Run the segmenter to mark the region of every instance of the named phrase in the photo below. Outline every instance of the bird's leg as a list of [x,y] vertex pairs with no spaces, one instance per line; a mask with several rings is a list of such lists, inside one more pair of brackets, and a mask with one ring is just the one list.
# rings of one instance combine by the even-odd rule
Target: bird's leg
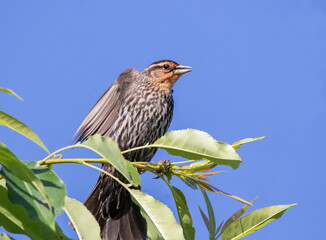
[[161,164],[161,166],[159,170],[157,171],[160,172],[165,171],[169,171],[171,163],[169,160],[165,159],[158,161],[158,164]]
[[158,178],[168,174],[170,175],[169,173],[171,162],[169,160],[165,159],[159,161],[158,160],[158,164],[161,164],[161,166],[155,171],[160,175],[156,177],[153,179],[158,179]]

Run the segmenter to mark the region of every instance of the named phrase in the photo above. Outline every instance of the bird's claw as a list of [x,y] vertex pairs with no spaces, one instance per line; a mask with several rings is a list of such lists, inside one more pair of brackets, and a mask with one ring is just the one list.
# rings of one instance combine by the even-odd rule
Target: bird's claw
[[165,175],[169,172],[171,163],[169,160],[164,159],[164,160],[157,161],[159,162],[157,163],[161,165],[160,166],[156,171],[159,175],[153,179],[157,179],[164,176]]

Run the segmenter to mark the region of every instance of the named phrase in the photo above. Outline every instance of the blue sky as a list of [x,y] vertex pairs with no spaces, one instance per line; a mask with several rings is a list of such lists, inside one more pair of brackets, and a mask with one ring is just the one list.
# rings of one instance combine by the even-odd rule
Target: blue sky
[[[326,225],[324,202],[326,156],[324,142],[326,115],[325,106],[326,78],[326,2],[321,0],[292,0],[176,1],[60,1],[0,1],[0,86],[13,89],[23,98],[24,103],[4,94],[0,94],[0,108],[24,122],[38,134],[51,151],[70,144],[74,133],[91,107],[123,70],[132,67],[140,71],[155,60],[170,59],[193,67],[194,71],[181,77],[174,88],[175,110],[170,130],[194,128],[208,132],[216,139],[230,143],[248,137],[268,136],[265,140],[243,146],[238,152],[245,162],[237,171],[224,167],[217,168],[228,171],[212,178],[212,183],[219,188],[248,200],[260,196],[251,210],[271,205],[297,203],[297,207],[291,209],[279,220],[273,222],[252,235],[247,239],[319,239]],[[81,201],[86,198],[96,181],[99,172],[80,166],[69,164],[53,168],[67,185],[68,195]],[[11,131],[0,127],[0,138],[21,160],[39,160],[45,156],[44,152],[28,140]],[[173,184],[185,192],[196,229],[196,239],[207,239],[207,232],[198,210],[198,205],[205,207],[201,193],[190,189],[174,179]],[[153,175],[147,173],[142,176],[143,190],[169,206],[176,215],[173,199],[166,186],[159,180],[152,180]],[[227,218],[243,205],[222,195],[210,194],[218,222]],[[60,225],[69,237],[78,238],[67,224],[68,220],[63,214],[58,219]],[[64,152],[64,157],[95,156],[90,152],[77,150]],[[160,150],[152,161],[168,158],[173,161],[177,159]]]

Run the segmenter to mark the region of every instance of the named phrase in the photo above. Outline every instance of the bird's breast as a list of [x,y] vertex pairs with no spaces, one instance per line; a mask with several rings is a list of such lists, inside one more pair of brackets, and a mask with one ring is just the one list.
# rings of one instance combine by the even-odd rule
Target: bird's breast
[[[150,92],[145,94],[143,92],[132,99],[125,99],[125,103],[119,112],[119,117],[115,124],[113,134],[113,139],[118,143],[121,150],[124,150],[144,145],[148,143],[152,143],[166,133],[172,119],[173,109],[173,100],[172,95],[164,96]],[[131,161],[150,161],[157,149],[144,149],[146,150],[137,151],[132,154],[129,154],[124,157]]]

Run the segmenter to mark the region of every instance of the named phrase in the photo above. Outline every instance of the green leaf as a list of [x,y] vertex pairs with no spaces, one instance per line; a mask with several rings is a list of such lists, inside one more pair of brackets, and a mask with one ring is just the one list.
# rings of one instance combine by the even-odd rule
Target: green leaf
[[50,197],[50,208],[49,206],[40,192],[34,188],[29,183],[18,178],[14,175],[5,167],[2,168],[0,173],[5,178],[8,191],[8,195],[13,204],[19,205],[25,208],[29,216],[33,221],[37,222],[40,227],[43,239],[49,239],[50,236],[54,239],[68,239],[62,232],[59,226],[55,222],[55,212],[60,211],[62,212],[64,208],[64,199],[66,195],[66,190],[63,182],[57,177],[53,171],[46,167],[39,166],[36,162],[24,162],[32,172],[40,180],[44,187],[46,195]]
[[47,196],[49,196],[51,205],[56,209],[54,210],[64,210],[65,202],[65,197],[67,193],[65,186],[63,182],[52,170],[45,166],[41,166],[35,161],[23,161],[24,164],[30,169],[31,169],[38,179],[40,179],[45,189]]
[[210,240],[214,240],[216,233],[215,235],[216,228],[216,224],[214,212],[210,201],[204,189],[200,188],[201,191],[204,197],[207,208],[209,219],[209,238]]
[[249,204],[247,205],[252,205],[251,203],[241,198],[231,194],[225,192],[209,184],[205,181],[197,179],[194,178],[193,180],[202,188],[208,191],[215,193],[221,193],[238,201],[242,203]]
[[197,185],[195,181],[194,180],[187,177],[179,176],[180,178],[186,185],[195,190],[197,189]]
[[265,136],[261,136],[263,137],[251,138],[247,138],[236,142],[232,144],[232,146],[235,150],[239,149],[242,145],[243,144],[255,141],[260,140],[265,138]]
[[7,234],[3,233],[0,233],[0,240],[15,240],[15,239],[11,237]]
[[134,202],[140,207],[142,215],[145,218],[148,225],[148,238],[152,240],[164,239],[165,240],[180,240],[184,239],[183,234],[182,228],[176,221],[171,210],[167,206],[160,202],[156,200],[151,196],[138,190],[128,188],[124,183],[124,185],[130,193]]
[[201,131],[193,129],[185,129],[187,130],[172,131],[166,134],[148,147],[157,147],[166,150],[169,154],[174,155],[180,156],[185,158],[194,160],[205,159],[209,160],[217,164],[230,166],[234,169],[238,168],[241,161],[241,159],[232,147],[232,146],[226,143],[216,141],[215,139],[211,137],[208,133]]
[[98,134],[92,136],[82,144],[77,144],[74,146],[80,147],[84,147],[89,149],[97,153],[109,161],[109,163],[113,166],[131,183],[135,186],[140,185],[140,177],[138,172],[136,168],[129,163],[129,161],[125,160],[121,153],[117,143],[110,138],[104,137]]
[[37,178],[30,169],[23,164],[4,144],[0,142],[0,164],[6,167],[15,175],[23,180],[28,182],[31,183],[38,180]]
[[54,214],[47,204],[45,200],[39,191],[32,187],[32,185],[18,178],[10,172],[7,168],[3,167],[0,173],[6,180],[6,185],[8,189],[8,194],[11,201],[15,204],[23,206],[27,211],[30,217],[34,221],[39,221],[43,222],[54,230],[55,226]]
[[82,164],[93,168],[98,170],[112,178],[120,184],[129,192],[134,203],[138,205],[140,208],[141,213],[147,222],[148,228],[147,234],[149,239],[158,240],[158,239],[171,240],[180,240],[184,239],[182,229],[180,225],[176,221],[171,211],[167,206],[160,202],[156,200],[151,196],[138,190],[129,188],[129,184],[126,184],[110,173],[105,171],[104,170],[86,163]]
[[[206,189],[212,192],[213,192],[217,193],[215,192],[221,193],[236,200],[240,202],[251,206],[252,204],[249,202],[241,198],[231,194],[225,192],[213,186],[206,183],[207,182],[202,182],[200,183],[205,185],[203,186],[209,186],[210,189]],[[198,181],[197,184],[199,184]],[[202,186],[201,184],[200,186]]]
[[[40,178],[45,187],[46,194],[50,196],[51,204],[57,209],[49,208],[40,192],[30,186],[32,185],[16,177],[5,167],[2,168],[1,173],[5,180],[8,191],[8,195],[13,204],[18,204],[14,206],[24,206],[30,218],[40,226],[42,238],[40,239],[59,239],[63,240],[68,239],[63,233],[59,226],[54,222],[55,214],[54,210],[60,211],[63,209],[64,199],[66,192],[64,184],[51,170],[46,167],[38,166],[36,162],[23,162],[29,166],[35,175]],[[3,181],[0,182],[3,186]]]
[[235,240],[243,237],[248,235],[261,228],[271,221],[280,218],[286,210],[296,205],[297,204],[292,204],[288,205],[280,205],[272,206],[256,210],[248,214],[237,220],[227,227],[222,235],[221,240]]
[[[46,231],[43,230],[43,232],[45,232],[44,237],[43,235],[43,239],[47,239],[51,238],[49,239],[62,240],[73,240],[64,235],[63,231],[62,230],[56,222],[55,228],[55,231],[53,232],[51,231],[47,233]],[[45,227],[47,227],[46,225]]]
[[217,165],[213,162],[208,160],[202,160],[191,164],[185,168],[188,172],[193,172],[191,173],[198,172],[204,172],[209,170],[215,167]]
[[204,221],[206,227],[209,232],[210,230],[210,223],[208,218],[205,214],[200,207],[199,205],[198,207],[199,209],[202,217]]
[[100,233],[100,228],[97,222],[94,217],[82,203],[74,199],[67,197],[66,196],[65,203],[65,208],[66,212],[72,223],[76,231],[79,238],[79,239],[88,240],[101,240]]
[[[226,221],[221,230],[220,236],[223,233],[225,229],[240,217],[244,214],[244,212],[251,206],[248,204],[244,206],[235,213]],[[258,198],[256,198],[254,199],[250,202],[251,204]]]
[[24,100],[13,91],[12,90],[0,87],[0,92],[4,92],[16,97],[22,101]]
[[91,167],[100,171],[109,176],[119,183],[129,192],[134,203],[136,203],[140,208],[141,213],[147,222],[148,228],[147,234],[149,239],[158,240],[158,239],[167,240],[180,240],[184,239],[182,229],[180,225],[176,221],[171,211],[167,206],[160,202],[156,200],[151,196],[138,190],[129,188],[128,184],[124,183],[116,177],[102,169],[96,167],[89,164],[83,163],[85,165]]
[[173,195],[177,209],[178,214],[181,226],[182,226],[183,230],[183,234],[186,240],[194,240],[195,236],[195,229],[193,228],[193,224],[192,220],[184,194],[177,188],[173,186],[166,181]]
[[0,111],[0,125],[3,125],[19,133],[33,141],[40,146],[48,153],[49,153],[48,149],[46,147],[38,136],[27,126],[26,125],[10,115],[2,111]]
[[20,234],[24,234],[28,235],[31,239],[36,240],[43,240],[39,226],[36,222],[31,220],[24,208],[18,205],[14,205],[8,198],[8,191],[4,186],[0,185],[0,225],[4,227],[8,232]]
[[[224,222],[225,221],[222,221],[216,230],[215,235],[217,235],[222,227]],[[220,236],[218,236],[214,239],[216,239]]]
[[0,165],[4,166],[11,171],[11,173],[20,179],[26,181],[25,185],[26,184],[30,183],[34,188],[38,190],[46,201],[47,201],[50,208],[52,207],[49,200],[48,196],[46,195],[44,187],[42,183],[29,168],[24,165],[4,144],[0,142]]

